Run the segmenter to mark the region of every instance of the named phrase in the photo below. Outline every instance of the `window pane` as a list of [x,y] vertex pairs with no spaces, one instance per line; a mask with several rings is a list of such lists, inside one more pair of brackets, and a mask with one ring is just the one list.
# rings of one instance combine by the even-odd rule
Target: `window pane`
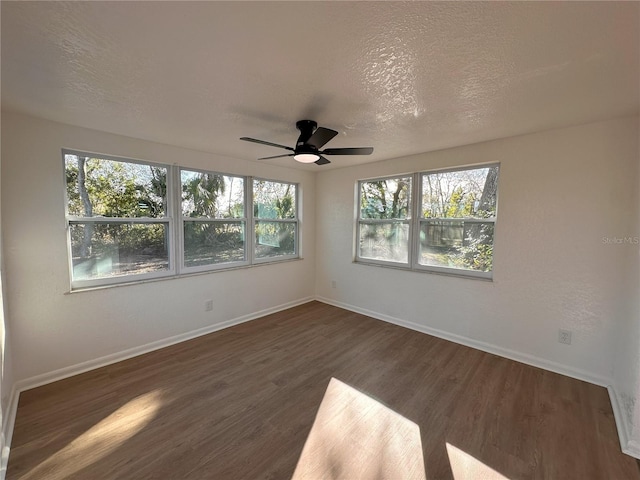
[[244,204],[244,179],[240,177],[228,176],[219,174],[181,170],[182,200],[182,213],[184,217],[198,218],[241,218],[245,217]]
[[482,223],[457,221],[434,221],[421,221],[420,234],[420,244],[419,263],[423,265],[453,268],[486,272],[490,272],[492,268],[494,226],[493,222]]
[[429,173],[422,176],[422,218],[485,218],[496,217],[496,206],[498,171],[498,165],[495,166],[454,171]]
[[292,222],[267,222],[261,221],[256,223],[255,242],[255,254],[256,258],[264,258],[296,254],[296,246],[295,244],[297,224]]
[[364,219],[405,219],[410,218],[410,197],[411,177],[399,177],[401,178],[386,179],[373,181],[361,182],[360,191],[360,217]]
[[253,185],[254,215],[257,219],[296,219],[296,185],[287,183],[274,182],[262,180],[254,180]]
[[408,247],[409,243],[408,238],[409,226],[405,223],[396,223],[374,224],[360,223],[360,234],[359,257],[379,260],[408,263]]
[[166,210],[166,186],[167,172],[166,168],[93,157],[65,154],[65,166],[68,206],[68,214],[73,216],[88,217],[98,216],[111,217],[164,217]]
[[70,224],[73,273],[73,281],[115,277],[125,275],[140,274],[169,270],[167,231],[167,225],[163,223],[145,224],[109,224],[88,222],[81,224]]
[[242,222],[225,223],[219,222],[194,222],[184,221],[184,261],[186,267],[190,267],[240,261],[245,261],[245,247],[244,226]]

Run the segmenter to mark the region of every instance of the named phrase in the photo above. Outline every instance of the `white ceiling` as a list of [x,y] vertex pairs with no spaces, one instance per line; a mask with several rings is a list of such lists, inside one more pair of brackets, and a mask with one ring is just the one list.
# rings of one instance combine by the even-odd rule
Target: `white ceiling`
[[237,140],[242,135],[293,146],[297,137],[296,120],[310,118],[341,133],[326,147],[374,146],[373,156],[331,157],[331,166],[300,165],[288,157],[267,162],[314,170],[345,166],[635,113],[640,110],[639,51],[640,3],[636,2],[255,2],[1,2],[1,96],[3,109],[133,137],[248,159],[288,152]]

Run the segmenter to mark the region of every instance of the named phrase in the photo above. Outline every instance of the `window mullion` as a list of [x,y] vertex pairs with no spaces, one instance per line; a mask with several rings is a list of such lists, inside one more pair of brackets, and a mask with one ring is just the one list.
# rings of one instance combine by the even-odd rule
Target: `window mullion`
[[245,207],[246,209],[245,216],[247,220],[246,225],[245,241],[246,255],[246,259],[251,266],[254,262],[255,236],[254,200],[254,178],[248,175],[246,182],[247,184],[245,190]]
[[302,203],[301,198],[302,192],[298,185],[296,185],[295,190],[295,217],[294,221],[295,225],[294,248],[294,253],[299,259],[301,256],[301,252],[300,248],[301,244],[301,227],[301,213],[300,211]]
[[409,228],[410,233],[409,264],[410,268],[414,268],[418,262],[420,237],[420,226],[419,222],[421,213],[421,200],[422,194],[421,175],[418,173],[413,173],[412,186],[410,194],[410,197],[412,216]]
[[73,216],[67,218],[67,224],[83,224],[87,223],[102,224],[126,224],[130,225],[139,224],[151,224],[164,223],[169,224],[171,220],[167,217],[160,217],[156,218],[150,217],[105,217],[101,216],[91,217],[81,217]]
[[167,198],[169,203],[168,214],[170,218],[170,228],[174,245],[170,253],[172,257],[173,263],[171,263],[176,274],[180,274],[183,268],[184,256],[184,246],[183,231],[184,233],[182,214],[182,201],[180,177],[180,168],[176,165],[169,167],[169,180],[167,183]]
[[362,181],[357,181],[356,200],[356,222],[355,243],[353,247],[353,258],[356,262],[360,260],[360,251],[361,233],[362,225],[361,221],[362,203]]

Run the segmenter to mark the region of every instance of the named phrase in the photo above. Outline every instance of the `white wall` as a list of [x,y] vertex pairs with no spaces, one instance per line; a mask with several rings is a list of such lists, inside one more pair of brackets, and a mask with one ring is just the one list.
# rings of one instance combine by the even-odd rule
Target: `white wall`
[[[8,316],[10,321],[15,381],[20,382],[61,369],[73,370],[73,366],[196,330],[299,302],[314,296],[315,241],[315,180],[313,173],[213,155],[70,126],[25,116],[2,112],[2,215],[7,286]],[[127,286],[80,292],[70,294],[64,219],[64,178],[61,151],[62,147],[238,174],[248,174],[300,183],[303,195],[302,228],[303,260]],[[204,312],[204,301],[213,298],[214,312]]]
[[[637,276],[637,246],[604,244],[603,238],[638,236],[637,171],[638,118],[621,119],[510,138],[317,174],[317,255],[316,290],[318,297],[342,306],[557,371],[607,386],[613,375],[617,330],[637,308],[629,306],[637,293],[628,282],[632,271]],[[495,242],[494,281],[490,282],[353,264],[354,238],[355,186],[358,179],[431,169],[496,161],[501,162],[498,214]],[[558,328],[573,330],[573,345],[567,346],[557,342]],[[331,281],[336,281],[337,288],[331,288]]]
[[[6,304],[4,301],[4,291],[3,286],[5,282],[4,274],[0,268],[0,400],[0,478],[4,478],[4,474],[8,460],[10,439],[11,440],[17,405],[17,399],[15,395],[11,356],[9,329],[7,327]],[[0,257],[0,266],[3,260]]]
[[[614,399],[619,409],[618,413],[618,421],[622,444],[626,452],[640,458],[640,247],[627,249],[635,256],[629,258],[627,280],[619,283],[620,288],[624,288],[628,293],[629,301],[622,305],[628,309],[620,320],[620,325],[617,331],[618,337],[613,381]],[[636,191],[635,204],[640,205],[640,176],[636,170]],[[634,238],[640,238],[640,212],[636,211]],[[636,161],[640,167],[640,142],[636,146]],[[635,138],[640,138],[640,124]],[[634,223],[632,218],[629,223]]]
[[6,284],[4,266],[2,240],[2,223],[0,219],[0,428],[0,478],[4,478],[4,474],[8,460],[10,437],[11,439],[16,404],[15,403],[16,399],[12,397],[14,384],[11,358],[10,341],[10,336],[7,321],[5,295],[4,285]]

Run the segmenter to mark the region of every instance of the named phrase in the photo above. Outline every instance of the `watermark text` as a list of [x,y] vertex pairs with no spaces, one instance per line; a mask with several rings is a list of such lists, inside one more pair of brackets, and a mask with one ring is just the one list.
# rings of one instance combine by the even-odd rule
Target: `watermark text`
[[610,237],[606,236],[601,238],[602,243],[606,245],[640,245],[640,236],[626,236],[622,237],[614,236]]

